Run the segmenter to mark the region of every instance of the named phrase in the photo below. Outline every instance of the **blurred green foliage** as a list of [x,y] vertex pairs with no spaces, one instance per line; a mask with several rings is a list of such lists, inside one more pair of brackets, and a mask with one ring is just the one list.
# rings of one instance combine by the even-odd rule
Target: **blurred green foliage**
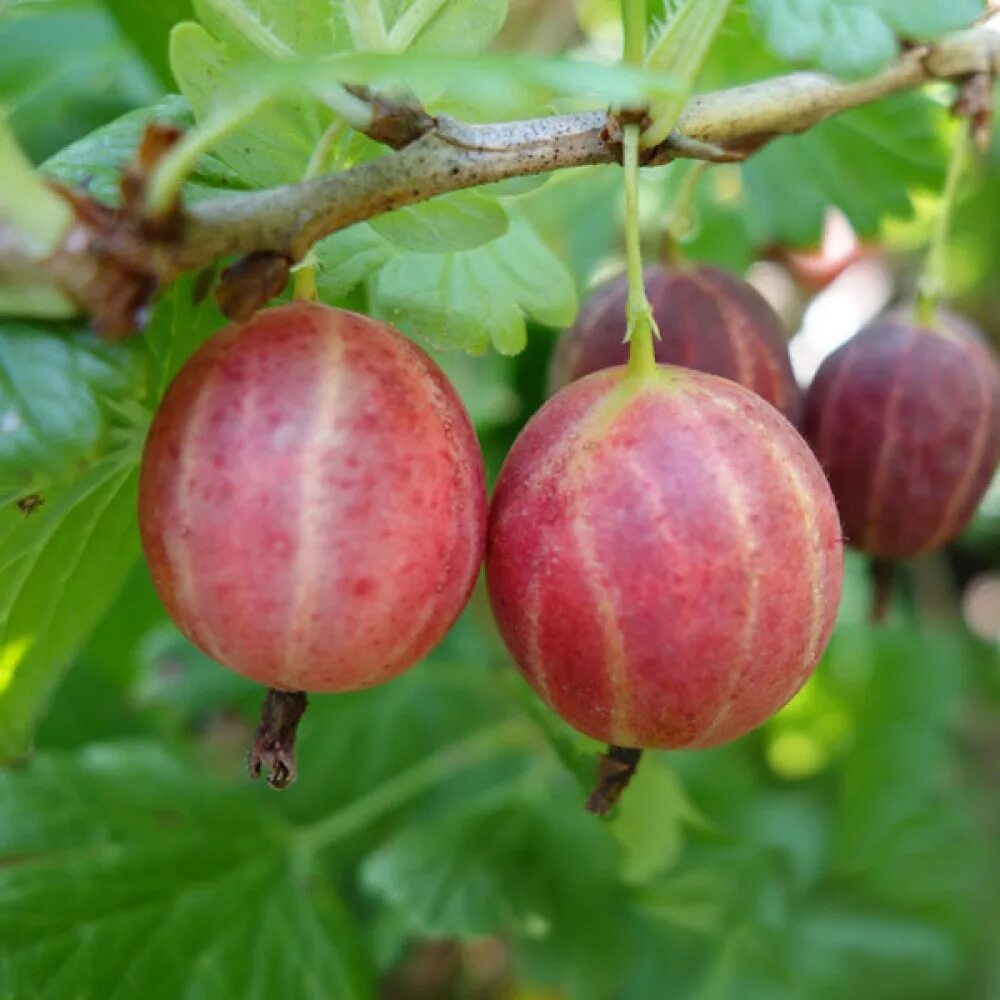
[[[600,823],[582,810],[597,748],[546,711],[513,670],[494,630],[481,588],[447,640],[417,669],[381,689],[313,700],[299,739],[300,781],[280,797],[242,777],[261,691],[195,652],[166,619],[139,558],[134,509],[135,468],[150,413],[178,366],[223,320],[187,277],[160,297],[145,336],[126,345],[100,345],[76,329],[0,318],[0,756],[14,764],[0,776],[0,997],[321,997],[414,996],[528,998],[537,987],[574,1000],[673,998],[984,998],[1000,996],[996,747],[1000,746],[1000,652],[965,631],[957,598],[971,576],[1000,569],[1000,505],[988,506],[958,549],[909,570],[888,626],[867,624],[868,581],[863,560],[851,557],[840,624],[814,679],[768,726],[733,745],[699,753],[648,754],[615,817]],[[316,248],[323,299],[384,314],[427,343],[489,353],[438,352],[476,422],[492,478],[523,421],[542,402],[553,327],[566,325],[596,272],[619,260],[619,175],[597,167],[441,200],[335,234]],[[332,44],[350,44],[350,3],[220,0],[142,5],[92,0],[0,1],[0,101],[27,152],[51,175],[113,200],[118,172],[151,117],[191,126],[204,111],[206,76],[270,44],[308,51],[322,23]],[[698,189],[697,228],[685,252],[741,269],[770,243],[814,243],[827,205],[836,204],[869,239],[912,215],[918,241],[947,155],[942,102],[924,93],[869,106],[770,147],[741,167],[714,168]],[[836,14],[922,37],[968,21],[975,5],[805,2],[757,0],[735,5],[698,85],[714,88],[783,71],[781,57],[855,71],[878,64],[883,34],[855,31],[833,66],[809,39]],[[328,118],[311,102],[281,104],[203,159],[185,187],[185,198],[209,198],[299,175]],[[994,145],[959,208],[954,245],[975,247],[961,291],[970,312],[995,317],[1000,269],[993,223],[1000,209],[1000,146]],[[429,53],[484,47],[507,6],[447,0],[415,43]],[[643,180],[651,245],[687,168],[675,165]],[[214,48],[179,53],[177,97],[167,61],[170,28],[195,12]],[[523,115],[572,105],[565,97],[516,86],[496,97]],[[331,147],[331,169],[379,154],[370,144],[345,134]],[[434,111],[465,113],[471,96],[429,95]],[[38,489],[46,505],[27,519],[11,501]],[[445,977],[419,962],[450,940]],[[607,5],[588,1],[585,21],[598,36]],[[488,976],[481,966],[484,941],[498,947]],[[383,0],[390,26],[405,6]]]

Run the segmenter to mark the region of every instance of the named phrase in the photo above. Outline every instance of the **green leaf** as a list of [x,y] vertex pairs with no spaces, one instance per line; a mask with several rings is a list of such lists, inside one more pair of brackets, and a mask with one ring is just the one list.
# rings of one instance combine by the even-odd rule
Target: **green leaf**
[[[438,52],[450,55],[460,52],[478,52],[486,48],[503,25],[507,15],[508,0],[446,0],[435,2],[423,0],[382,0],[390,27],[390,44],[419,52]],[[429,18],[419,12],[426,10],[434,11]]]
[[839,7],[830,5],[821,20],[823,39],[819,54],[820,65],[831,72],[846,77],[862,76],[889,62],[897,54],[897,43],[893,31],[874,11],[864,8]]
[[273,58],[286,58],[292,55],[323,54],[352,47],[342,2],[329,0],[193,0],[198,20],[217,38],[235,52],[254,52]]
[[104,0],[105,5],[117,22],[122,32],[141,54],[165,87],[172,88],[173,78],[169,67],[168,44],[170,30],[176,24],[192,16],[191,0],[158,0],[153,4],[137,4],[132,0]]
[[[222,134],[214,146],[213,153],[251,187],[264,187],[300,181],[303,177],[319,137],[332,120],[331,113],[302,91],[297,98],[271,99],[228,134]],[[254,73],[247,69],[248,63],[197,24],[187,22],[174,27],[170,37],[171,65],[179,86],[200,124],[240,119],[255,94],[278,89],[279,76],[262,72],[258,64]]]
[[386,902],[417,935],[472,937],[498,932],[511,939],[523,976],[558,983],[572,997],[602,995],[621,974],[620,962],[626,945],[628,902],[617,878],[614,844],[606,831],[582,810],[579,790],[567,783],[546,784],[544,790],[524,791],[500,789],[475,804],[411,825],[380,847],[361,867],[363,885]]
[[857,76],[877,71],[898,53],[897,35],[917,39],[932,39],[949,31],[968,26],[984,12],[981,0],[949,0],[948,4],[933,0],[750,0],[750,10],[755,26],[769,48],[782,59],[792,62],[810,62],[832,72],[847,76]]
[[796,946],[789,951],[792,961],[798,968],[805,995],[829,997],[854,995],[859,996],[933,997],[955,995],[961,991],[960,957],[956,943],[943,928],[928,922],[874,909],[861,902],[851,906],[834,898],[810,908],[799,916],[795,930]]
[[[621,223],[622,180],[616,172],[599,167],[555,172],[542,190],[527,195],[519,205],[548,244],[569,268],[578,287],[586,287],[599,264],[621,250],[618,241]],[[668,178],[685,164],[678,162],[665,171]]]
[[[102,200],[117,203],[119,196],[118,184],[121,168],[132,159],[146,125],[151,122],[175,125],[183,129],[192,128],[193,118],[187,102],[181,96],[174,95],[165,98],[156,104],[124,115],[60,151],[44,163],[40,168],[43,173],[73,186],[86,187],[89,193]],[[182,195],[187,202],[218,196],[220,191],[245,189],[247,185],[230,169],[213,156],[205,156],[199,161],[197,169],[188,177]]]
[[910,38],[933,39],[945,33],[969,26],[985,12],[982,0],[950,0],[945,4],[937,0],[870,0],[872,5],[890,25],[896,28],[898,32]]
[[137,430],[130,407],[146,394],[146,370],[139,344],[107,344],[74,327],[60,333],[26,323],[7,321],[0,324],[0,502],[7,504],[14,498],[75,473],[115,444],[115,430],[141,434],[141,418]]
[[670,73],[679,85],[675,94],[655,100],[650,107],[652,123],[642,136],[645,145],[655,145],[665,140],[675,127],[711,45],[726,15],[730,0],[684,0],[683,4],[670,18],[650,47],[646,59],[646,66],[651,69]]
[[51,253],[68,229],[72,216],[70,206],[42,182],[21,150],[7,125],[3,112],[0,107],[0,175],[5,179],[0,191],[0,226],[13,228],[19,245],[24,246],[25,256],[42,258]]
[[195,290],[198,280],[196,276],[187,275],[176,282],[157,302],[141,342],[150,357],[150,389],[148,401],[150,408],[155,405],[181,366],[195,349],[226,325],[227,321],[219,311],[211,294],[207,294],[195,302]]
[[74,654],[112,602],[138,554],[138,537],[135,524],[137,477],[134,458],[129,462],[127,454],[108,459],[88,472],[68,488],[47,491],[44,506],[28,518],[10,504],[0,514],[0,760],[15,759],[30,750],[32,733],[55,687]]
[[772,243],[812,244],[818,239],[827,206],[839,206],[861,236],[874,236],[886,216],[908,217],[912,212],[912,192],[937,188],[942,181],[944,160],[939,125],[943,110],[923,95],[905,94],[839,115],[801,136],[774,143],[747,162],[741,169],[745,190],[742,200],[724,202],[722,207],[734,221],[741,219],[756,246]]
[[675,773],[667,767],[661,758],[647,753],[615,812],[611,827],[623,850],[622,877],[626,882],[641,883],[673,865],[679,856],[682,842],[682,826],[686,819],[697,815],[687,798]]
[[317,262],[317,284],[321,299],[326,302],[332,302],[342,297],[385,264],[399,251],[368,223],[360,223],[335,233],[316,244],[312,250]]
[[[61,335],[23,325],[0,330],[0,522],[0,734],[0,758],[20,754],[28,748],[32,729],[74,652],[111,603],[139,550],[135,518],[136,469],[149,411],[189,352],[223,323],[210,299],[196,306],[191,297],[193,277],[180,280],[157,305],[145,337],[127,344],[104,344],[84,334]],[[13,498],[41,488],[45,506],[27,518],[13,506]],[[94,462],[91,468],[68,486],[60,483]]]
[[366,966],[358,957],[355,932],[333,887],[309,859],[297,854],[291,830],[264,807],[262,797],[229,792],[215,785],[194,762],[184,762],[144,743],[89,747],[79,755],[42,757],[26,770],[0,777],[0,936],[6,942],[0,962],[0,978],[13,996],[182,996],[262,1000],[273,996],[366,998],[375,995]]
[[6,107],[11,126],[34,163],[135,106],[154,102],[160,90],[99,0],[77,0],[73,2],[22,4],[14,16],[0,18],[0,103]]
[[459,191],[434,198],[427,202],[396,210],[375,218],[370,223],[372,229],[402,249],[425,253],[439,253],[472,249],[504,235],[509,229],[508,215],[498,201],[474,191]]
[[10,315],[28,319],[51,320],[55,321],[72,319],[78,315],[78,307],[58,289],[43,282],[19,278],[6,284],[0,279],[0,316]]
[[162,626],[165,620],[165,611],[153,588],[147,567],[141,559],[135,562],[116,598],[87,641],[75,656],[73,666],[54,693],[34,737],[36,753],[81,749],[91,743],[122,739],[137,739],[145,737],[154,723],[164,733],[162,719],[145,710],[135,695],[135,683],[140,664],[140,653],[150,632]]
[[576,299],[573,281],[564,266],[523,218],[512,216],[510,232],[496,241],[471,251],[431,255],[406,255],[395,258],[379,271],[374,282],[372,306],[376,314],[435,347],[461,347],[470,352],[482,352],[490,341],[501,354],[517,354],[526,344],[525,315],[551,326],[569,325],[575,313]]

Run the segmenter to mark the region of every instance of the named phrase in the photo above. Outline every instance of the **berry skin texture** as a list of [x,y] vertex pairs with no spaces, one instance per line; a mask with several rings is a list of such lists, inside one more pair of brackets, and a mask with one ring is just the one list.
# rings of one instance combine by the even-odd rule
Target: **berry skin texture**
[[[691,368],[735,381],[766,399],[794,423],[798,420],[802,396],[793,376],[781,320],[755,288],[733,274],[701,265],[670,269],[659,266],[647,268],[644,275],[646,290],[662,338],[654,343],[656,362]],[[550,371],[550,386],[553,392],[587,374],[627,362],[628,346],[624,341],[626,330],[627,275],[622,275],[599,287],[584,305],[574,326],[561,338],[555,350]]]
[[840,512],[847,543],[873,556],[886,559],[905,558],[940,548],[960,532],[973,514],[992,477],[1000,454],[1000,376],[990,349],[970,325],[955,316],[939,311],[934,327],[921,326],[906,314],[890,314],[874,321],[824,361],[806,397],[804,430],[830,481]]
[[393,328],[359,315],[314,304],[298,303],[262,311],[246,325],[226,328],[196,351],[171,385],[153,422],[142,462],[139,515],[143,545],[157,591],[178,627],[204,652],[235,671],[275,689],[326,692],[360,689],[388,680],[419,660],[438,642],[465,605],[481,564],[485,539],[486,501],[482,458],[468,415],[442,372],[422,350]]
[[491,506],[487,550],[487,579],[495,616],[512,656],[540,697],[577,730],[611,745],[642,748],[710,747],[730,741],[753,729],[780,708],[808,678],[829,637],[840,596],[843,553],[835,504],[820,467],[797,432],[775,409],[733,382],[686,369],[659,366],[649,378],[634,378],[618,367],[587,376],[558,393],[527,423],[501,471]]

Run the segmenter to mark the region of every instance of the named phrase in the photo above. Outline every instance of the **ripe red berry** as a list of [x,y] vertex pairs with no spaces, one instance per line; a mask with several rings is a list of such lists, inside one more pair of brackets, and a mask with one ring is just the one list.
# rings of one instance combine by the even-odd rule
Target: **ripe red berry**
[[[679,365],[730,379],[757,393],[795,422],[799,414],[800,394],[791,369],[786,340],[779,317],[754,288],[734,275],[715,268],[700,265],[669,269],[653,266],[645,271],[646,291],[662,338],[654,344],[658,363]],[[624,340],[626,329],[627,275],[621,275],[597,289],[583,307],[575,324],[558,342],[550,372],[550,384],[553,391],[589,373],[627,363],[628,347]]]
[[221,663],[273,689],[323,692],[363,688],[392,678],[421,658],[437,643],[464,607],[480,566],[484,546],[486,506],[482,459],[467,414],[441,371],[422,350],[391,327],[345,311],[303,303],[265,310],[245,325],[229,327],[197,350],[171,385],[154,420],[143,459],[140,492],[140,522],[143,544],[156,587],[173,620],[194,643]]
[[975,331],[959,318],[941,312],[933,326],[920,325],[909,315],[893,314],[877,319],[824,361],[806,397],[805,432],[828,476],[839,507],[847,543],[883,559],[908,557],[938,548],[956,536],[972,516],[994,472],[1000,453],[1000,377],[990,350]]
[[812,671],[830,635],[840,594],[843,554],[835,504],[819,465],[790,423],[757,396],[728,380],[665,365],[648,378],[636,378],[620,367],[589,376],[560,391],[527,424],[503,466],[492,502],[487,545],[487,579],[495,615],[507,645],[531,685],[554,710],[579,731],[617,746],[648,748],[709,747],[737,738],[764,721],[794,694]]

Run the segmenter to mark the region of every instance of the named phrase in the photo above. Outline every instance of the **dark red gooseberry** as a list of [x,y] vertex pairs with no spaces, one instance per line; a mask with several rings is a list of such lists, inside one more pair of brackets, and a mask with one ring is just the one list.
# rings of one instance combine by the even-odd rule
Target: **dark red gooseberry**
[[941,311],[933,325],[922,325],[906,312],[878,318],[825,360],[806,396],[804,430],[829,479],[838,504],[847,543],[875,557],[897,559],[935,550],[954,538],[970,520],[994,473],[1000,453],[1000,377],[992,353],[981,337],[965,320]]
[[[785,335],[779,317],[754,288],[733,274],[708,266],[696,265],[670,269],[658,265],[645,271],[646,292],[662,337],[654,345],[658,363],[679,365],[730,379],[757,393],[795,422],[799,416],[800,394],[791,369]],[[623,274],[598,288],[584,305],[575,324],[558,342],[549,374],[552,392],[587,374],[627,362],[628,346],[624,341],[626,330],[627,277]]]

